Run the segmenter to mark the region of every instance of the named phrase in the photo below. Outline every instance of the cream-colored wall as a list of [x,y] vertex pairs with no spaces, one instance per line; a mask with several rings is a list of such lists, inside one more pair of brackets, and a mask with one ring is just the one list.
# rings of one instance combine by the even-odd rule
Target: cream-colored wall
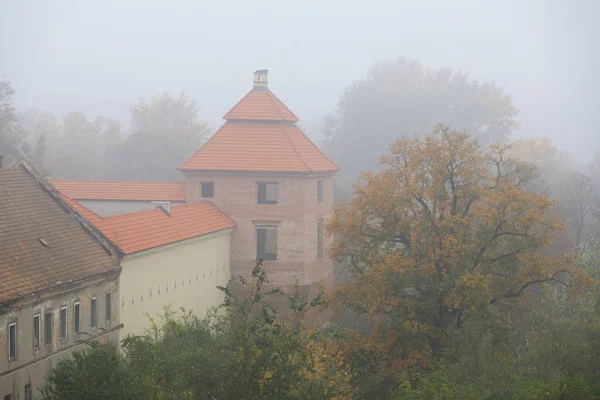
[[172,306],[173,311],[183,307],[192,311],[199,317],[204,317],[208,308],[220,305],[223,299],[222,293],[217,289],[217,285],[226,286],[230,278],[230,229],[181,242],[164,246],[128,256],[123,259],[120,283],[121,295],[120,302],[121,320],[124,324],[120,337],[124,338],[129,334],[143,334],[150,324],[147,314],[154,317],[163,313],[165,306]]

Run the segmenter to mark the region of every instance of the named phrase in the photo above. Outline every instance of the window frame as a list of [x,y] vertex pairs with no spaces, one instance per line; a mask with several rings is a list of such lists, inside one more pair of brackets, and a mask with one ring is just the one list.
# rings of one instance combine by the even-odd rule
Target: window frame
[[[199,183],[200,188],[199,186],[200,197],[203,198],[214,198],[215,181],[202,181],[200,182]],[[211,191],[211,195],[209,196],[205,196],[204,194],[204,190],[205,184],[209,184],[212,186]]]
[[90,324],[91,328],[97,328],[98,326],[98,302],[97,295],[92,295],[91,299],[90,300],[90,319],[91,317]]
[[[18,333],[17,328],[17,321],[12,321],[14,322],[9,322],[7,329],[7,354],[9,362],[16,360],[18,355],[17,353],[18,347],[17,337]],[[11,328],[14,328],[12,333],[11,335]],[[11,352],[13,346],[14,348],[14,352]],[[13,345],[14,341],[14,347]]]
[[[265,225],[261,224],[255,226],[255,259],[261,259],[264,261],[278,261],[279,257],[278,256],[279,245],[278,247],[278,234],[279,226],[275,225]],[[259,230],[275,230],[276,234],[275,238],[276,242],[276,251],[273,258],[260,257],[259,250]],[[274,253],[266,253],[266,248],[262,255],[272,254]],[[265,248],[266,246],[266,242],[267,238],[265,232]]]
[[[53,337],[53,310],[46,310],[44,313],[44,345],[46,346],[50,346],[52,345]],[[47,320],[48,315],[50,317],[49,320],[49,324]]]
[[[60,307],[59,316],[59,340],[64,341],[68,340],[68,305],[64,305]],[[63,318],[63,314],[64,316],[64,321]],[[63,330],[63,326],[64,328],[64,333]],[[64,310],[64,315],[63,313]]]
[[324,181],[322,180],[317,180],[317,203],[323,203],[324,193],[323,194],[324,186]]
[[[275,181],[257,181],[256,184],[256,204],[265,205],[274,205],[279,204],[279,182]],[[268,185],[276,185],[277,189],[277,200],[268,200],[267,196],[268,192]],[[261,201],[261,185],[264,185],[264,191],[265,193],[264,198],[264,202]]]
[[24,385],[24,400],[32,400],[33,396],[32,386],[31,383],[29,383]]
[[323,224],[324,222],[322,218],[321,218],[317,220],[317,255],[318,259],[323,257],[324,249],[324,237]]
[[112,319],[112,292],[109,291],[105,293],[105,320],[107,321],[111,321]]
[[74,334],[77,334],[81,333],[81,301],[77,301],[73,303],[73,330]]
[[[34,350],[38,350],[42,345],[42,328],[41,313],[37,312],[39,313],[34,314],[33,319],[33,329],[32,342]],[[37,331],[35,324],[36,319],[37,317],[38,322]],[[37,345],[35,341],[36,339],[36,332],[37,334]]]

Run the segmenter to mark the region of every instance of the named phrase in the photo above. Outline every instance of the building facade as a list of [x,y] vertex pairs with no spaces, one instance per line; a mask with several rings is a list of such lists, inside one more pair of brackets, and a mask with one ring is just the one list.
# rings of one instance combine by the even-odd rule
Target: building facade
[[30,165],[23,163],[13,168],[0,169],[0,247],[2,251],[0,255],[0,397],[6,399],[39,399],[39,388],[43,385],[45,375],[61,360],[74,350],[83,348],[85,342],[91,340],[118,345],[121,325],[119,315],[119,274],[118,253],[103,236],[76,213]]

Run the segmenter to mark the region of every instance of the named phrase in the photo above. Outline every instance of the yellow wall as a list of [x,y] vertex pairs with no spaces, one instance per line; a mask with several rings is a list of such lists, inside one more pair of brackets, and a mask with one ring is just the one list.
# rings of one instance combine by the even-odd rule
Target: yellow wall
[[122,262],[122,271],[120,280],[121,296],[120,301],[121,321],[125,324],[120,334],[121,340],[129,334],[143,334],[150,324],[147,314],[155,316],[163,313],[164,306],[171,305],[174,311],[183,307],[192,311],[199,317],[204,317],[208,308],[222,304],[223,295],[216,287],[217,285],[226,286],[230,278],[230,239],[231,229],[184,241],[127,256]]

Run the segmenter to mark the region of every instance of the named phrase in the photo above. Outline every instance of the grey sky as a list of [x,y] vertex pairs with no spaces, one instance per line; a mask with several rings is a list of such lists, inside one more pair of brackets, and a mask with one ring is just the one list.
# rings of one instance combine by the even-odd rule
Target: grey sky
[[372,63],[399,56],[414,58],[431,68],[450,67],[468,72],[473,79],[494,81],[512,95],[521,112],[519,118],[522,124],[519,134],[546,136],[583,159],[600,150],[599,109],[600,29],[594,25],[600,12],[600,2],[556,0],[498,1],[313,1],[158,1],[140,0],[118,1],[0,0],[0,75],[5,75],[17,90],[16,103],[20,109],[35,108],[61,114],[78,108],[90,116],[101,114],[128,122],[128,105],[143,97],[150,97],[165,90],[175,93],[184,90],[201,106],[201,115],[216,129],[221,123],[220,117],[251,87],[252,70],[268,68],[271,89],[307,124],[334,110],[338,97],[346,86],[364,76]]

